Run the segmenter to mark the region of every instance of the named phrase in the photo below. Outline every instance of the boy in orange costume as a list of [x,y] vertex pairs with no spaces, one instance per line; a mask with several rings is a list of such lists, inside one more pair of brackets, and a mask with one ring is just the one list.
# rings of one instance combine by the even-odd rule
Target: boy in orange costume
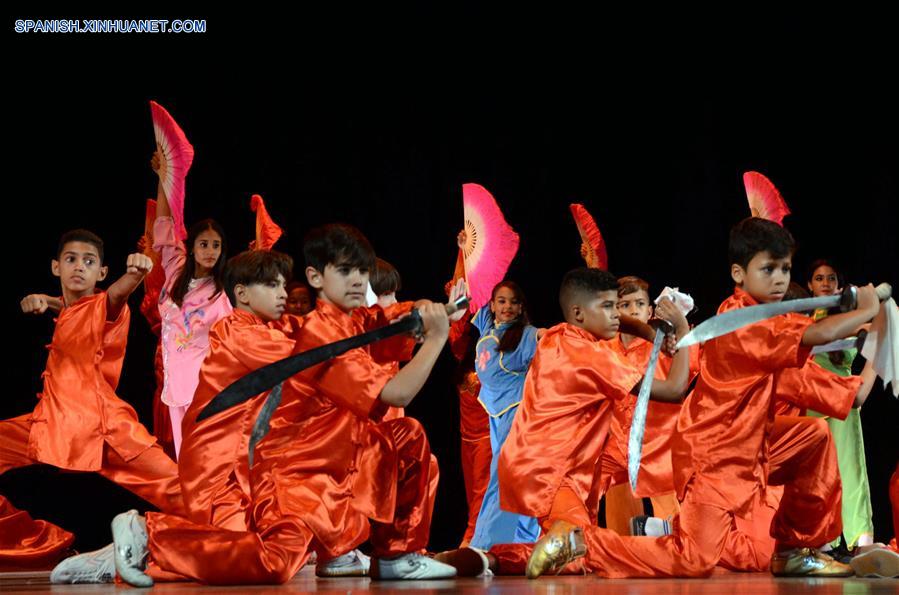
[[[372,576],[386,578],[440,578],[454,575],[454,570],[415,553],[426,544],[438,473],[420,424],[409,417],[376,424],[389,406],[405,406],[421,388],[447,338],[448,321],[443,305],[422,302],[419,307],[425,330],[424,343],[410,363],[393,376],[385,355],[405,342],[389,340],[369,348],[358,348],[304,371],[284,382],[282,406],[273,417],[269,434],[259,443],[249,476],[252,498],[247,531],[228,531],[167,515],[149,514],[145,522],[132,512],[117,516],[113,523],[117,570],[124,580],[139,587],[153,582],[142,570],[145,553],[165,571],[213,584],[283,583],[293,577],[312,551],[335,562],[327,576],[345,575],[341,557],[355,570],[362,562],[352,549],[371,535],[377,559],[371,563]],[[375,257],[370,245],[356,229],[341,225],[331,225],[311,231],[304,245],[307,280],[318,292],[317,309],[305,317],[293,351],[305,351],[358,333],[388,321],[380,309],[350,314],[364,303],[368,273]],[[237,299],[238,307],[258,312],[256,298],[248,294],[246,300]],[[272,298],[257,284],[249,283],[263,303]],[[235,295],[245,286],[236,284]]]
[[[95,291],[96,282],[104,280],[109,270],[103,264],[103,240],[87,230],[73,230],[63,235],[51,269],[62,285],[62,301],[33,293],[22,300],[22,312],[34,314],[60,309],[43,378],[44,388],[34,412],[0,422],[0,473],[19,467],[42,463],[69,470],[97,472],[164,510],[178,513],[183,510],[176,466],[139,422],[134,409],[115,395],[124,356],[130,317],[127,300],[153,266],[151,260],[143,254],[132,254],[127,257],[126,273],[105,291]],[[72,535],[48,523],[33,520],[15,509],[0,495],[0,566],[41,566],[53,562],[73,541]]]
[[[547,330],[539,343],[525,382],[522,404],[500,456],[499,467],[501,507],[506,510],[538,518],[545,531],[558,519],[595,526],[599,500],[609,479],[602,474],[602,465],[615,401],[632,398],[639,390],[643,372],[632,365],[609,344],[619,329],[618,284],[614,276],[603,270],[582,268],[570,271],[563,280],[560,292],[560,302],[566,321]],[[534,543],[494,544],[479,564],[472,547],[441,553],[438,558],[456,566],[462,574],[478,574],[488,566],[499,574],[522,574]],[[654,380],[651,395],[654,399],[675,401],[681,398],[687,386],[689,350],[683,350],[674,357],[668,379]],[[685,317],[671,301],[666,299],[657,307],[659,316],[674,322],[679,337],[689,331]],[[573,565],[567,571],[579,571]]]
[[[612,485],[606,492],[606,527],[622,534],[633,534],[633,526],[646,521],[642,514],[642,501],[638,498],[651,497],[654,514],[660,521],[675,516],[679,509],[673,485],[670,455],[670,441],[680,410],[680,403],[649,402],[636,495],[629,487],[627,475],[628,439],[636,401],[632,398],[615,402],[610,430],[610,438],[603,461],[603,474]],[[652,305],[649,295],[649,284],[638,276],[619,277],[618,300],[617,306],[620,313],[645,323],[652,316]],[[640,337],[620,332],[610,342],[610,346],[639,370],[646,370],[653,344]],[[655,374],[656,378],[666,378],[673,360],[666,354],[660,352]],[[699,372],[699,345],[691,347],[689,359],[690,366],[689,379],[693,379]]]
[[[816,418],[775,418],[772,403],[778,370],[805,365],[811,347],[847,336],[877,313],[879,306],[873,286],[859,288],[857,310],[832,316],[816,324],[808,317],[792,313],[757,322],[704,343],[702,369],[697,385],[683,406],[672,445],[674,475],[681,506],[674,534],[656,539],[623,537],[603,529],[557,522],[538,545],[529,562],[528,575],[533,578],[554,567],[561,566],[586,550],[585,567],[605,577],[708,576],[719,562],[733,569],[754,570],[764,565],[748,536],[735,529],[735,520],[760,502],[768,485],[784,485],[784,495],[771,529],[778,546],[770,564],[774,575],[851,576],[852,570],[813,548],[828,542],[840,533],[840,489],[834,447],[827,427]],[[719,313],[760,303],[780,301],[787,288],[794,244],[791,234],[779,225],[759,218],[748,218],[731,229],[729,256],[736,292],[719,307]]]

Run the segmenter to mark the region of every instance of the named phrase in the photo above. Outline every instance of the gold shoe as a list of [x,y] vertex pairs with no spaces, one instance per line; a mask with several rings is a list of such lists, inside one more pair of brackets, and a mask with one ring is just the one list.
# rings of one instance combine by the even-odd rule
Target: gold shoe
[[784,552],[776,553],[772,556],[771,565],[771,571],[774,576],[787,577],[802,576],[825,577],[848,577],[855,576],[852,568],[835,560],[828,555],[813,548],[799,548]]
[[564,521],[556,521],[549,530],[535,545],[526,567],[526,576],[530,579],[536,579],[542,574],[552,570],[560,570],[568,563],[586,554],[586,549],[581,528]]

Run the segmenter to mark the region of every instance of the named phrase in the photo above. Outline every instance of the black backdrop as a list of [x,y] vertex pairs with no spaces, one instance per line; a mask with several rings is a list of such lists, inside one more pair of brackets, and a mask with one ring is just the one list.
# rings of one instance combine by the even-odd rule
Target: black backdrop
[[[147,101],[155,98],[176,117],[197,151],[187,185],[186,221],[212,216],[224,223],[232,255],[253,237],[249,195],[262,194],[272,215],[288,232],[276,247],[301,260],[302,234],[312,226],[337,220],[356,224],[403,276],[402,298],[439,298],[455,261],[454,237],[461,224],[461,183],[476,181],[491,190],[522,240],[509,274],[526,289],[534,323],[547,327],[559,321],[556,290],[564,271],[579,265],[579,240],[566,205],[582,201],[595,216],[608,243],[612,273],[642,275],[658,291],[667,283],[692,293],[699,304],[698,321],[712,314],[731,288],[726,257],[727,230],[748,212],[740,175],[748,169],[762,171],[776,183],[794,212],[785,221],[800,245],[795,260],[799,274],[815,257],[834,257],[853,283],[886,280],[899,287],[896,265],[897,135],[894,47],[877,14],[724,15],[678,14],[587,15],[558,9],[539,12],[452,8],[360,14],[346,6],[346,14],[248,15],[225,17],[170,12],[165,18],[207,18],[208,33],[200,35],[15,35],[8,17],[5,25],[5,218],[9,241],[2,316],[8,322],[7,395],[0,403],[2,417],[24,414],[34,406],[53,322],[21,316],[17,301],[26,293],[58,290],[48,266],[61,231],[84,225],[105,238],[111,278],[118,276],[143,227],[144,200],[155,195],[155,177],[148,164],[154,145]],[[147,505],[99,477],[37,467],[9,472],[0,477],[0,490],[18,505],[77,532],[81,550],[108,542],[108,518],[127,507]],[[466,517],[458,455],[458,408],[449,380],[454,363],[447,351],[408,412],[423,422],[441,464],[442,479],[432,531],[434,549],[458,543]],[[878,385],[862,413],[878,539],[891,536],[887,482],[899,454],[896,435],[899,404]],[[154,340],[137,309],[141,292],[132,297],[132,329],[119,395],[132,403],[149,426]],[[114,16],[19,14],[12,18]]]

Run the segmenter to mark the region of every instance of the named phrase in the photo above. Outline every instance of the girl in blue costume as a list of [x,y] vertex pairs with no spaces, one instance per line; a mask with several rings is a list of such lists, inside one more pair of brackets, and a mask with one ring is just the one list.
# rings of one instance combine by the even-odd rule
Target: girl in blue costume
[[491,445],[493,456],[490,468],[490,477],[470,546],[485,550],[497,543],[535,542],[539,534],[539,526],[536,519],[500,510],[497,469],[500,450],[511,428],[522,394],[526,374],[536,350],[539,331],[528,322],[524,293],[515,282],[503,281],[493,288],[491,300],[480,309],[472,321],[481,335],[476,347],[475,369],[481,384],[479,401],[489,415]]

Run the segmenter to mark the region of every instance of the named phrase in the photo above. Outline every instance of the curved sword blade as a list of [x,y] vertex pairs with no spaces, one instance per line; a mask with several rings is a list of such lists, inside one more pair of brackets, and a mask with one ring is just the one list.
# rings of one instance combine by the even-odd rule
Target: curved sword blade
[[643,438],[645,430],[646,419],[648,408],[648,403],[661,347],[666,333],[660,328],[656,330],[651,353],[643,379],[641,383],[634,412],[628,439],[628,475],[632,489],[636,490],[638,476],[642,453]]
[[719,337],[759,321],[783,314],[793,312],[811,311],[820,308],[830,308],[840,305],[842,296],[836,295],[785,301],[756,305],[728,311],[706,320],[694,328],[677,343],[678,349]]

